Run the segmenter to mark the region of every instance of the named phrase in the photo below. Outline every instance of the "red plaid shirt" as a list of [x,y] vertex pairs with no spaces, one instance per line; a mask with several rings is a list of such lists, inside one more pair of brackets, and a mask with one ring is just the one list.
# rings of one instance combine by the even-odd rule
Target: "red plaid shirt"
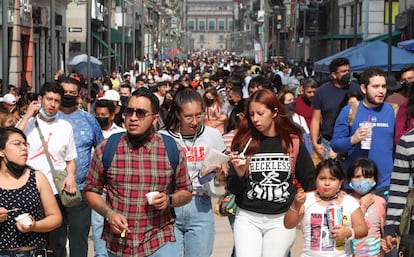
[[[179,144],[180,160],[174,175],[162,137],[157,133],[152,135],[147,143],[137,149],[132,149],[125,135],[121,137],[115,154],[110,167],[107,171],[106,179],[107,193],[106,200],[109,206],[115,211],[123,214],[128,220],[129,233],[123,238],[111,232],[108,223],[105,221],[103,236],[108,249],[118,256],[146,256],[151,255],[167,242],[175,241],[174,230],[174,218],[170,210],[159,211],[147,203],[145,194],[151,191],[164,192],[168,194],[172,193],[172,181],[175,180],[175,191],[184,190],[192,191],[191,181],[187,171],[185,157]],[[103,168],[102,155],[107,141],[105,140],[96,148],[86,182],[85,191],[91,191],[101,194],[105,185],[105,180],[103,176]]]

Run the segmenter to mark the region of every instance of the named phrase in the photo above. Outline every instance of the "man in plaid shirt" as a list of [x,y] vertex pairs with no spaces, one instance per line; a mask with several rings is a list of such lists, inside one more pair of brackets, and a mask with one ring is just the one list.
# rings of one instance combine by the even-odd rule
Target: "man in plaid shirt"
[[[105,241],[109,256],[170,256],[175,241],[174,230],[174,215],[171,207],[176,207],[184,205],[191,201],[192,195],[191,181],[186,169],[185,158],[179,145],[177,145],[180,155],[179,162],[175,171],[170,163],[165,144],[160,134],[154,132],[153,127],[159,118],[159,105],[158,100],[147,88],[138,88],[130,98],[124,111],[126,132],[119,141],[110,167],[104,172],[102,156],[107,140],[96,148],[87,179],[85,189],[85,197],[91,207],[105,218],[104,231],[102,237]],[[153,203],[149,204],[144,194],[152,191],[160,192],[153,197]],[[104,185],[108,188],[106,202],[101,196]]]

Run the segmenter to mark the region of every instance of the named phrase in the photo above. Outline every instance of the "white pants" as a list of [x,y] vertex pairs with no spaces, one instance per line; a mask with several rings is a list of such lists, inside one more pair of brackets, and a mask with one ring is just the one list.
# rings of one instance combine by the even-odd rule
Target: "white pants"
[[234,226],[234,238],[237,255],[237,257],[286,257],[289,252],[295,238],[296,232],[295,228],[291,229],[286,229],[283,224],[284,214],[270,215],[257,213],[245,210],[238,207],[237,210]]

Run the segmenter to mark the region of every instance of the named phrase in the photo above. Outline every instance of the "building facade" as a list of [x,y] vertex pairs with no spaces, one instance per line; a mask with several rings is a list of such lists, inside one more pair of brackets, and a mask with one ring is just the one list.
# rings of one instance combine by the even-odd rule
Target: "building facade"
[[[231,36],[234,31],[234,9],[235,1],[231,0],[213,1],[215,0],[187,0],[186,2],[184,18],[185,26],[185,32],[191,33],[191,37],[194,41],[194,50],[205,49],[213,50],[222,49],[226,49],[226,37]],[[190,46],[186,46],[188,49]]]
[[8,84],[13,84],[19,87],[24,80],[36,90],[46,81],[52,81],[55,71],[62,68],[65,60],[66,26],[66,11],[69,0],[58,0],[54,1],[44,0],[35,0],[5,1],[3,0],[1,5],[2,11],[0,40],[2,49],[1,56],[1,77],[3,80],[3,85]]

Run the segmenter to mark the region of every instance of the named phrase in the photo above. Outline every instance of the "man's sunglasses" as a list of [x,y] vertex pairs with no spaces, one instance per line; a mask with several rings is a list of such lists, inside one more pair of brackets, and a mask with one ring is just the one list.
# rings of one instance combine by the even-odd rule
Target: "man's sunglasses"
[[128,107],[124,110],[123,114],[128,117],[132,117],[134,113],[138,119],[145,119],[147,116],[154,115],[147,110],[143,109],[136,109]]

